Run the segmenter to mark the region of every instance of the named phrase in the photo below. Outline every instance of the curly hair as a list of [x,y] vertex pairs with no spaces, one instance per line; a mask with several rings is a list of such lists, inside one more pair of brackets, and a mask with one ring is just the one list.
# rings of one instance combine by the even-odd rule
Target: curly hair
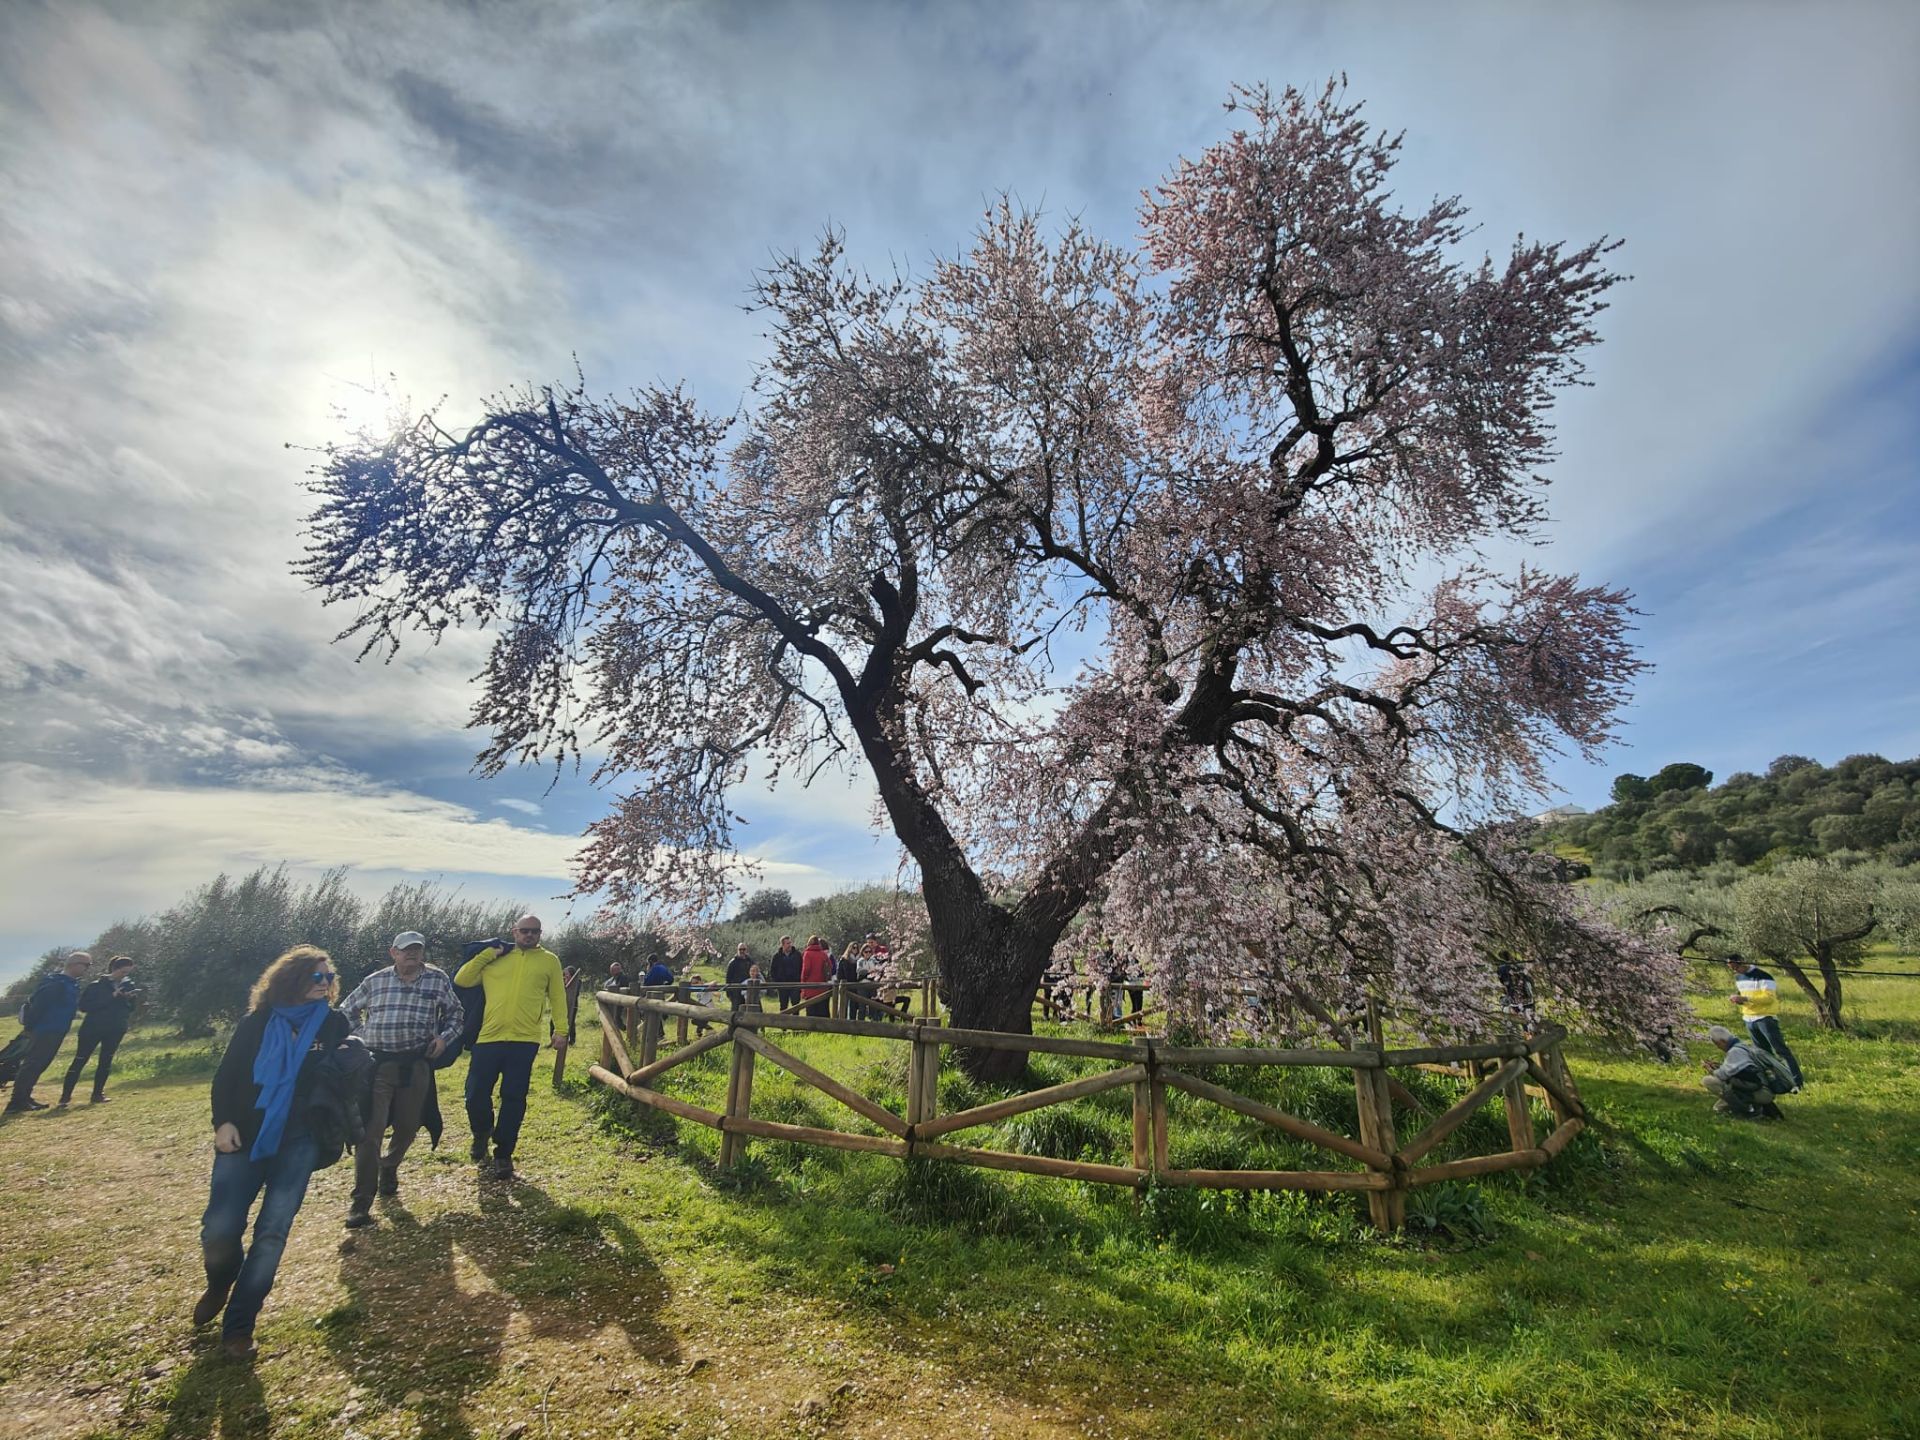
[[[276,1005],[299,1005],[308,1000],[314,966],[323,962],[332,968],[332,958],[324,949],[304,943],[289,949],[273,961],[254,984],[250,998],[250,1010],[257,1011]],[[338,975],[329,989],[328,1000],[336,999],[338,992]]]

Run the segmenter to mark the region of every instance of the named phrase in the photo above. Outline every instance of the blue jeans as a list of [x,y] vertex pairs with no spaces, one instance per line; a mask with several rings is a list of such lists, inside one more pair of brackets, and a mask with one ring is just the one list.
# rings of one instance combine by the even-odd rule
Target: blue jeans
[[1783,1061],[1792,1073],[1796,1086],[1803,1083],[1802,1074],[1796,1058],[1784,1039],[1778,1019],[1774,1016],[1760,1016],[1746,1019],[1746,1024],[1750,1037],[1759,1047]]
[[[532,1067],[540,1049],[538,1042],[495,1041],[472,1045],[465,1089],[465,1104],[471,1132],[477,1142],[493,1141],[495,1155],[510,1158],[515,1150],[530,1087]],[[497,1121],[493,1109],[493,1091],[497,1082],[501,1094]]]
[[[246,1150],[215,1154],[208,1205],[203,1217],[201,1237],[209,1291],[230,1291],[222,1326],[224,1336],[251,1335],[265,1298],[271,1290],[292,1222],[303,1202],[316,1159],[316,1141],[310,1133],[284,1139],[276,1155],[258,1161],[250,1159]],[[264,1187],[265,1197],[254,1223],[251,1244],[242,1249],[248,1214]]]

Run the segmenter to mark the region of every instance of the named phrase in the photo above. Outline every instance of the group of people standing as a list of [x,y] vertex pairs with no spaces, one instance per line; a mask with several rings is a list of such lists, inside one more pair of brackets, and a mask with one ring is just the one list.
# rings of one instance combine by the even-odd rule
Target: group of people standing
[[767,985],[778,1010],[801,1006],[804,1013],[826,1018],[830,1010],[832,985],[837,982],[852,987],[850,992],[876,1006],[905,1009],[911,1002],[910,996],[896,995],[883,982],[891,979],[890,951],[881,937],[870,933],[862,942],[848,941],[837,958],[825,938],[811,934],[804,949],[795,947],[793,935],[783,935],[764,972],[744,942],[738,945],[725,970],[724,988],[732,1009],[761,1004],[760,985]]
[[[387,966],[373,973],[336,1006],[339,974],[326,950],[298,945],[275,960],[258,979],[211,1086],[215,1159],[201,1234],[207,1286],[192,1311],[196,1327],[222,1318],[222,1347],[237,1358],[252,1355],[254,1327],[314,1170],[338,1157],[326,1152],[325,1102],[348,1075],[354,1087],[354,1183],[345,1224],[356,1229],[371,1225],[374,1198],[398,1200],[400,1166],[423,1125],[437,1140],[440,1128],[435,1071],[468,1050],[465,1108],[472,1137],[470,1155],[489,1179],[510,1180],[536,1056],[543,1042],[566,1048],[567,1001],[559,958],[541,945],[542,922],[526,914],[505,935],[475,943],[454,976],[425,962],[426,937],[410,930],[394,936]],[[258,1199],[250,1242],[246,1222]]]
[[1085,959],[1085,976],[1077,976],[1070,960],[1057,958],[1042,975],[1038,999],[1046,1018],[1064,1022],[1074,1018],[1075,991],[1080,992],[1086,1020],[1097,1018],[1115,1021],[1142,1014],[1146,984],[1144,973],[1137,960],[1117,952],[1113,940],[1105,937]]
[[17,1069],[6,1112],[21,1113],[51,1108],[34,1097],[34,1088],[54,1059],[76,1019],[82,1015],[74,1058],[65,1073],[58,1105],[68,1106],[89,1062],[97,1054],[90,1100],[97,1104],[107,1101],[106,1088],[116,1051],[132,1021],[141,994],[132,977],[136,961],[126,955],[112,957],[105,975],[87,983],[94,962],[90,952],[74,951],[35,988],[22,1012],[23,1031],[7,1048]]

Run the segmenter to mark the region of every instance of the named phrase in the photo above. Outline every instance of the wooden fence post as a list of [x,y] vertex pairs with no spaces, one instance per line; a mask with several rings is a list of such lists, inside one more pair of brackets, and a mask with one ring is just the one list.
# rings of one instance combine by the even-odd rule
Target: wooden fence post
[[558,1090],[563,1088],[566,1061],[569,1045],[562,1033],[559,1046],[555,1049],[552,1081],[553,1089]]
[[[755,1052],[735,1038],[732,1048],[725,1114],[727,1118],[746,1119],[750,1112],[755,1056]],[[748,1138],[744,1133],[723,1129],[720,1146],[719,1169],[729,1170],[743,1158]]]
[[[1384,1063],[1385,1048],[1382,1017],[1376,1001],[1367,1001],[1367,1026],[1377,1064],[1355,1068],[1356,1110],[1361,1142],[1391,1158],[1398,1148],[1390,1082]],[[1392,1164],[1381,1172],[1397,1188],[1367,1192],[1368,1217],[1377,1229],[1391,1234],[1405,1223],[1404,1169]]]
[[[1146,1042],[1148,1079],[1132,1085],[1132,1163],[1135,1169],[1150,1173],[1153,1168],[1154,1105],[1155,1093],[1152,1081],[1157,1072],[1157,1059],[1152,1041]],[[1139,1201],[1141,1191],[1135,1189],[1135,1203]]]
[[1546,1087],[1549,1105],[1557,1128],[1579,1115],[1579,1111],[1568,1105],[1562,1096],[1578,1105],[1580,1100],[1561,1050],[1561,1042],[1557,1037],[1537,1053],[1539,1069],[1554,1082],[1552,1087]]
[[907,1119],[909,1125],[919,1124],[935,1118],[938,1101],[939,1041],[937,1029],[930,1032],[923,1018],[912,1021],[912,1036],[909,1061]]
[[[1383,1137],[1380,1121],[1381,1107],[1376,1092],[1385,1086],[1376,1087],[1375,1081],[1381,1072],[1376,1068],[1362,1066],[1354,1069],[1357,1120],[1360,1140],[1371,1149],[1390,1155],[1396,1147],[1391,1128]],[[1370,1221],[1380,1231],[1389,1232],[1393,1229],[1391,1204],[1388,1191],[1368,1191],[1366,1197]],[[1391,1167],[1384,1171],[1371,1167],[1391,1178]],[[1391,1126],[1390,1099],[1387,1112]]]
[[1150,1089],[1152,1168],[1157,1173],[1163,1173],[1172,1169],[1169,1157],[1170,1153],[1169,1118],[1166,1087],[1155,1071],[1150,1078]]
[[[676,1017],[676,1046],[683,1047],[689,1043],[689,1020],[684,1014]],[[674,999],[682,1004],[691,1003],[690,989],[687,983],[683,980],[676,983],[674,990]]]
[[656,1012],[648,1011],[641,1015],[638,1065],[645,1066],[657,1060],[663,1027],[662,1017]]
[[600,1065],[605,1069],[612,1070],[615,1063],[612,1039],[609,1030],[617,1027],[624,1022],[614,1018],[613,1007],[595,997],[596,1012],[601,1021],[601,1036]]
[[1535,1129],[1525,1089],[1526,1077],[1524,1071],[1501,1090],[1505,1104],[1511,1147],[1516,1152],[1533,1150],[1536,1146]]

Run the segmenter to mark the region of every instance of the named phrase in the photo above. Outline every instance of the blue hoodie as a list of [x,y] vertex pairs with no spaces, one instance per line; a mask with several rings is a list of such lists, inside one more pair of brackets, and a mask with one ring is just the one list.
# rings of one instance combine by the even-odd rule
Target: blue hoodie
[[34,992],[29,1002],[29,1009],[32,1019],[27,1028],[34,1034],[64,1034],[70,1029],[77,1012],[80,987],[76,980],[61,971],[47,977]]

